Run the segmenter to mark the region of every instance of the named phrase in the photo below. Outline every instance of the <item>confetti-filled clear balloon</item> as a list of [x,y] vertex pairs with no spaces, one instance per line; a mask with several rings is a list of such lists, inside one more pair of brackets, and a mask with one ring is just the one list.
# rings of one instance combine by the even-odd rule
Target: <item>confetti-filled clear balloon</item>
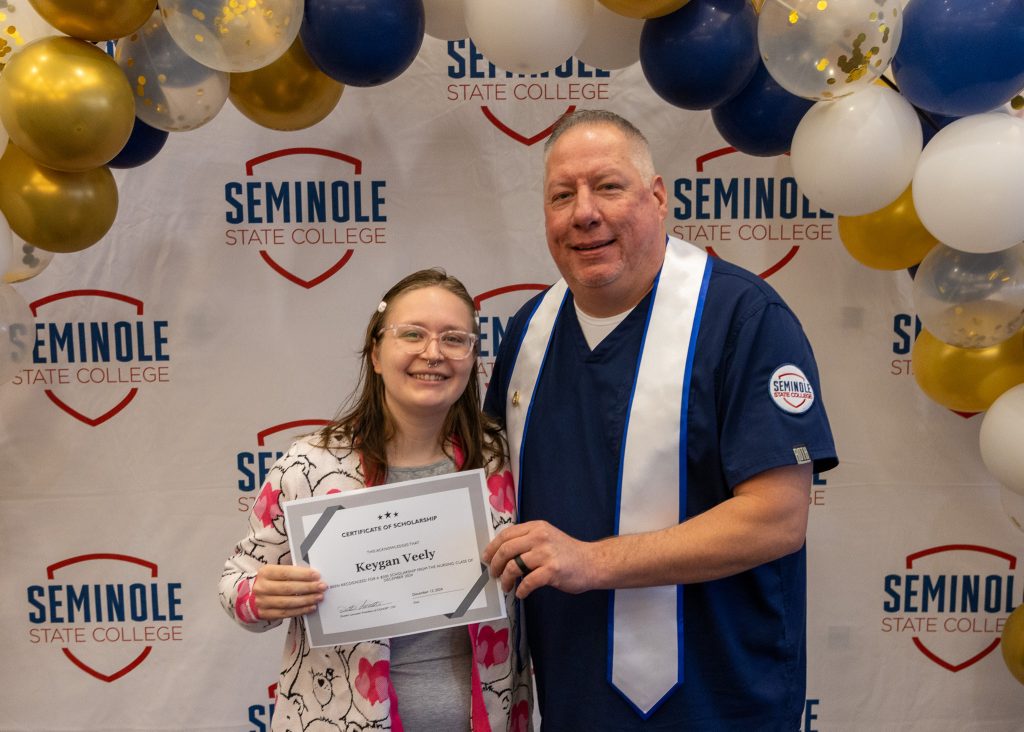
[[42,249],[26,242],[16,235],[12,235],[10,263],[2,275],[2,283],[13,284],[26,281],[36,276],[46,269],[55,256],[52,252]]
[[964,348],[984,348],[1004,341],[1024,327],[1024,242],[1008,249],[993,253],[974,254],[963,252],[939,243],[921,262],[914,277],[913,294],[915,309],[923,324],[931,333],[944,342]]
[[58,30],[40,16],[28,0],[0,0],[0,72],[13,54],[32,41],[45,36],[59,34]]
[[160,8],[167,30],[175,41],[188,55],[208,67],[227,72],[247,72],[265,66],[281,56],[290,46],[298,34],[303,14],[303,0],[247,0],[243,2],[226,2],[222,0],[161,0]]
[[129,80],[135,95],[136,115],[150,126],[170,132],[190,130],[199,127],[213,119],[227,100],[229,89],[229,74],[203,65],[184,52],[169,34],[158,9],[140,30],[118,41],[115,50],[115,59]]
[[34,341],[34,318],[28,305],[22,296],[9,284],[0,284],[0,385],[8,382],[22,369],[26,368],[30,363],[32,346]]
[[902,12],[899,0],[765,0],[759,12],[758,47],[768,71],[783,88],[795,95],[816,100],[834,99],[864,88],[885,71],[898,47],[902,26]]

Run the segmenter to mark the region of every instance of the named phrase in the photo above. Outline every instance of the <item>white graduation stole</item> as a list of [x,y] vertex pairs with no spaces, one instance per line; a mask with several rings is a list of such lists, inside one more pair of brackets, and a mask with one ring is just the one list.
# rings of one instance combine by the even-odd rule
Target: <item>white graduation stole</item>
[[[617,535],[652,531],[678,524],[684,517],[686,501],[686,416],[693,351],[711,267],[705,252],[670,236],[662,269],[654,287],[653,301],[648,316],[626,424],[618,488]],[[609,635],[609,681],[646,719],[683,679],[682,586],[617,589],[612,594]],[[546,291],[531,317],[518,351],[508,388],[505,414],[514,478],[521,491],[521,454],[535,392],[555,322],[568,289],[563,279]]]

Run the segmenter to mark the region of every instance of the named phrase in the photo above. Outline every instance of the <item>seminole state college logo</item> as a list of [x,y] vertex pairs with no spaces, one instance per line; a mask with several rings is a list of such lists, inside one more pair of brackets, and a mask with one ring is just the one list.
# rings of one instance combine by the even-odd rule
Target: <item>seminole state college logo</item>
[[11,382],[15,387],[37,390],[56,407],[72,418],[92,427],[97,427],[118,415],[138,397],[140,390],[157,388],[171,381],[171,324],[148,313],[142,300],[127,294],[103,290],[89,289],[60,292],[33,301],[29,306],[36,319],[33,333],[11,337],[13,345],[30,349],[31,357]]
[[565,114],[574,111],[579,103],[601,106],[611,98],[610,72],[592,66],[571,57],[553,70],[530,75],[518,74],[500,69],[489,62],[470,39],[447,41],[448,59],[444,94],[447,102],[477,106],[483,119],[510,139],[524,146],[531,146],[547,139],[555,123]]
[[1016,556],[998,549],[973,544],[951,544],[924,549],[907,555],[902,570],[883,577],[881,629],[883,633],[906,637],[925,660],[951,672],[959,672],[978,663],[998,647],[1006,619],[1021,599]]
[[155,646],[183,641],[182,583],[160,579],[157,564],[142,558],[113,553],[97,553],[70,557],[47,566],[44,581],[26,587],[28,638],[33,645],[58,648],[73,666],[92,677],[108,683],[116,681],[139,667],[150,655]]
[[732,147],[723,147],[696,157],[693,173],[671,180],[666,176],[669,199],[669,214],[667,225],[672,235],[706,248],[708,252],[768,278],[793,261],[802,246],[831,240],[837,235],[834,215],[826,210],[813,208],[808,200],[800,191],[792,173],[788,156],[761,158],[742,155]]
[[305,289],[311,289],[337,274],[355,255],[367,252],[381,253],[388,242],[387,179],[365,175],[363,160],[345,153],[321,148],[304,147],[283,149],[263,154],[244,162],[244,177],[224,183],[225,220],[224,245],[236,251],[255,252],[274,273]]

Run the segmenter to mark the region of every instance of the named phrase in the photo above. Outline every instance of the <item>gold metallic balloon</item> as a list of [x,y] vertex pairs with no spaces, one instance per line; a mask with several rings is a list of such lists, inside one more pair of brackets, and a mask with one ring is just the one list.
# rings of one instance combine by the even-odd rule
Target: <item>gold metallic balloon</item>
[[1001,637],[1001,649],[1004,662],[1011,673],[1020,683],[1024,684],[1024,604],[1020,604],[1008,617],[1004,626]]
[[229,98],[239,111],[261,126],[277,130],[298,130],[311,126],[328,116],[338,103],[345,85],[327,76],[314,65],[301,43],[301,39],[296,38],[285,54],[265,67],[252,71],[231,74]]
[[131,88],[124,74],[113,59],[91,44],[77,39],[53,36],[34,41],[15,54],[0,76],[0,119],[15,144],[42,164],[62,171],[85,171],[104,165],[117,155],[129,139],[135,120],[135,105]]
[[71,37],[93,41],[101,41],[118,39],[135,31],[148,19],[157,6],[157,0],[29,0],[39,15],[57,29]]
[[952,410],[962,412],[981,412],[987,410],[995,400],[1007,390],[1024,382],[1024,331],[1020,331],[1007,340],[990,347],[973,349],[956,347],[941,341],[926,329],[922,329],[912,349],[912,366],[916,382],[930,399]]
[[900,197],[887,206],[875,212],[858,216],[839,216],[838,228],[841,241],[852,257],[862,264],[875,269],[888,270],[904,269],[920,263],[927,253],[939,242],[923,225],[919,219],[913,204],[912,190],[909,186]]
[[689,0],[600,0],[601,3],[614,12],[627,17],[641,19],[646,19],[664,16],[674,12],[686,4]]
[[100,167],[84,172],[57,171],[41,165],[10,142],[0,162],[0,207],[14,232],[28,243],[51,252],[64,253],[79,251],[97,242],[110,228],[115,218],[118,205],[118,193],[113,176],[107,168]]

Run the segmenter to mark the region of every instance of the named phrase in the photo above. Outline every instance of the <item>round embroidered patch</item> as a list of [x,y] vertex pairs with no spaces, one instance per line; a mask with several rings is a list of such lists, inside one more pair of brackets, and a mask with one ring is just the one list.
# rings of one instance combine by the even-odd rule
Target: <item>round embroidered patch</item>
[[769,393],[775,405],[785,412],[793,414],[800,414],[809,410],[814,402],[814,391],[807,378],[800,368],[791,364],[784,364],[774,371],[769,382]]

